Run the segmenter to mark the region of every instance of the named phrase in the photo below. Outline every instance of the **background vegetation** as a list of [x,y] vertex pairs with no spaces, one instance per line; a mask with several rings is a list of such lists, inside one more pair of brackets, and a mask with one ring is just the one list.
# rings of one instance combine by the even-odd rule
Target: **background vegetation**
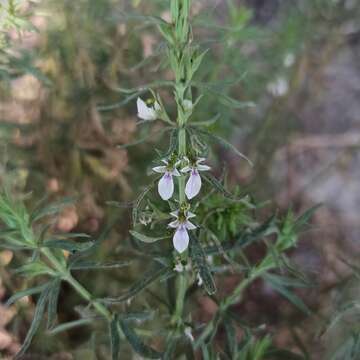
[[[194,33],[202,47],[210,49],[197,78],[198,86],[208,95],[201,101],[197,115],[200,120],[210,120],[218,113],[221,118],[210,128],[226,137],[254,162],[254,169],[237,159],[226,148],[216,145],[212,166],[220,176],[224,162],[230,163],[226,180],[230,187],[236,185],[240,192],[250,191],[258,202],[272,201],[261,210],[263,219],[276,208],[281,214],[290,205],[296,214],[320,202],[324,205],[314,215],[311,227],[302,235],[297,248],[289,256],[311,280],[311,285],[295,291],[311,311],[308,315],[262,281],[256,282],[234,311],[253,324],[266,323],[276,345],[290,349],[310,359],[358,359],[360,343],[358,316],[359,284],[358,280],[359,230],[357,216],[359,209],[358,172],[359,118],[359,71],[360,5],[353,0],[298,0],[194,1],[193,12]],[[129,240],[130,209],[113,205],[133,201],[148,182],[147,171],[154,154],[150,151],[161,138],[161,129],[136,126],[135,97],[127,97],[120,89],[133,88],[170,77],[162,61],[164,46],[154,26],[144,14],[169,17],[167,1],[80,0],[76,1],[10,1],[0,6],[0,97],[1,181],[11,183],[17,194],[28,194],[26,204],[31,210],[41,198],[48,202],[76,196],[75,204],[65,202],[52,224],[54,230],[65,233],[86,233],[98,238],[110,223],[112,228],[97,255],[99,261],[126,260],[133,256],[125,247]],[[35,338],[28,358],[79,359],[106,358],[106,349],[85,326],[53,337],[41,335]],[[36,297],[29,296],[10,308],[0,304],[0,356],[11,358],[22,342],[31,321]],[[84,285],[98,294],[118,294],[144,271],[144,263],[135,263],[125,268],[77,275]],[[10,270],[22,263],[21,255],[7,250],[0,250],[0,299],[3,304],[17,290],[28,286]],[[59,318],[62,322],[75,320],[84,309],[74,307],[79,301],[72,291],[64,287],[60,293]],[[245,219],[243,209],[234,209],[231,215],[220,212],[216,226],[226,236],[231,236]],[[206,297],[199,294],[197,301],[202,310],[198,317],[206,321],[216,310]],[[228,293],[240,279],[238,274],[223,277],[220,286],[221,293]],[[255,260],[264,249],[253,246],[246,255]],[[125,146],[146,137],[149,141],[133,147]],[[217,341],[220,347],[223,340],[219,334]],[[152,288],[149,293],[156,294],[157,288]]]

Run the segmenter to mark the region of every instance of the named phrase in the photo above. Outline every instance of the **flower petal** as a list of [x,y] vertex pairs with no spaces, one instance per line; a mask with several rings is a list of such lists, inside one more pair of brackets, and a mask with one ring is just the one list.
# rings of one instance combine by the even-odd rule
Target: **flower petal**
[[155,100],[154,107],[154,108],[156,112],[160,112],[161,111],[161,107],[159,103],[156,101]]
[[144,120],[156,120],[157,116],[156,111],[152,108],[147,106],[147,104],[139,97],[138,96],[137,103],[138,117]]
[[183,104],[185,111],[191,111],[193,108],[193,104],[191,100],[185,99],[183,102]]
[[164,176],[161,178],[158,184],[158,191],[160,195],[163,200],[167,200],[171,198],[173,194],[174,190],[174,185],[173,181],[172,176],[169,172],[165,172]]
[[153,171],[159,173],[165,173],[167,169],[167,167],[165,166],[159,166],[152,168]]
[[175,217],[178,218],[179,210],[178,210],[171,212],[170,215]]
[[174,228],[178,228],[180,224],[178,220],[175,220],[171,222],[168,224],[168,227]]
[[211,169],[212,168],[206,165],[200,164],[198,164],[197,167],[198,170],[201,171],[207,171]]
[[189,178],[186,184],[185,191],[186,195],[189,200],[193,198],[200,192],[201,186],[202,185],[201,178],[197,170],[195,169],[193,169]]
[[190,166],[186,166],[180,170],[182,171],[180,172],[186,173],[191,171],[191,167]]
[[172,173],[173,176],[178,176],[176,177],[180,176],[181,176],[181,175],[177,169],[175,168],[173,168]]
[[185,227],[186,226],[180,226],[176,231],[173,238],[173,244],[175,249],[180,253],[184,252],[187,248],[189,243],[189,236]]
[[189,221],[187,220],[184,225],[185,225],[185,226],[188,230],[192,230],[196,229],[196,226]]
[[186,216],[187,220],[188,219],[195,217],[196,217],[196,214],[193,213],[189,211],[187,211]]

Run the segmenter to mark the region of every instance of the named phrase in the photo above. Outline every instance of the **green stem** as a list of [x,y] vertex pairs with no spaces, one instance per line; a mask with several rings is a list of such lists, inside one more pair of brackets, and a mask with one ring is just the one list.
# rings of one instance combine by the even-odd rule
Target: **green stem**
[[177,298],[174,316],[174,320],[175,320],[177,325],[182,324],[182,318],[185,300],[185,296],[187,288],[187,276],[185,273],[181,273],[177,278]]
[[96,309],[99,314],[103,316],[109,321],[113,318],[111,313],[104,305],[97,301],[92,299],[92,297],[88,290],[81,285],[77,280],[73,278],[70,272],[66,268],[54,255],[48,248],[42,248],[41,251],[47,258],[54,267],[61,275],[63,279],[69,283],[80,296],[91,304]]
[[[179,157],[181,158],[185,156],[186,156],[186,131],[183,127],[179,130],[178,139],[178,143],[179,149],[178,147]],[[180,206],[185,200],[185,179],[183,174],[179,178],[179,200]]]

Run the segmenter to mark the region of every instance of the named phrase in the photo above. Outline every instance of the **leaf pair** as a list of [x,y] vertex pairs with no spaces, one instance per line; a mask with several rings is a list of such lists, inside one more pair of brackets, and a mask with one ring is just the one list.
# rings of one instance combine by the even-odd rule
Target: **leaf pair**
[[25,296],[33,294],[42,291],[38,299],[33,319],[30,327],[21,348],[17,354],[16,353],[15,359],[20,359],[24,354],[30,345],[34,336],[38,330],[40,326],[45,313],[47,306],[47,312],[48,316],[47,323],[47,328],[50,329],[53,327],[56,321],[57,313],[58,298],[60,290],[61,281],[58,277],[52,281],[44,285],[24,291],[15,295],[10,299],[8,300],[8,304],[13,302]]

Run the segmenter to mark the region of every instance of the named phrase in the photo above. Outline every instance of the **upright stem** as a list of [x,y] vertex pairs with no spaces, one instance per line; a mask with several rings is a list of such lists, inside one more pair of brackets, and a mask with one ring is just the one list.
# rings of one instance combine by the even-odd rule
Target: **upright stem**
[[68,282],[80,296],[91,304],[101,316],[103,316],[109,321],[111,321],[112,315],[110,311],[101,303],[93,299],[91,295],[86,288],[85,288],[75,279],[72,276],[66,267],[62,264],[60,262],[53,254],[48,248],[42,248],[41,251],[46,256],[49,261],[54,267],[62,276],[63,280]]
[[[182,158],[187,155],[186,154],[186,131],[184,128],[180,128],[178,136],[178,147],[179,157]],[[183,175],[179,177],[179,203],[182,204],[185,200],[185,179]]]

